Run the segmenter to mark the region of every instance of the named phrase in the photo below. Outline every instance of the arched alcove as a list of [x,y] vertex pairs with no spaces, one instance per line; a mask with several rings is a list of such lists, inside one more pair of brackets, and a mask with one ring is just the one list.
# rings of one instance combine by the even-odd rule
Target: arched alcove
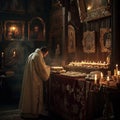
[[36,17],[32,19],[28,22],[28,40],[35,41],[45,41],[45,24],[43,19],[39,17]]

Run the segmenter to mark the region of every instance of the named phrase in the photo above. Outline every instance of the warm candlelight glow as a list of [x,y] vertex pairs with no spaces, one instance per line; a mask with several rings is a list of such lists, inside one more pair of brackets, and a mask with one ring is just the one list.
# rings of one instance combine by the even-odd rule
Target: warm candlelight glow
[[97,74],[95,74],[94,81],[95,84],[97,84]]
[[118,71],[117,74],[118,75],[120,76],[120,71]]
[[109,64],[105,62],[97,61],[98,62],[93,61],[89,61],[85,60],[80,62],[78,61],[73,61],[68,64],[68,66],[75,66],[79,67],[92,68],[108,68],[108,66]]
[[103,79],[103,73],[101,71],[101,79]]
[[118,76],[118,64],[116,64],[116,76]]
[[92,6],[90,5],[88,5],[87,10],[91,10],[92,8]]
[[17,56],[16,55],[16,51],[13,51],[13,57]]
[[118,64],[116,64],[116,70],[118,68]]
[[111,80],[110,79],[109,75],[108,77],[107,75],[107,81]]
[[2,52],[1,55],[2,59],[4,56],[4,52]]
[[15,32],[16,28],[15,26],[11,26],[10,29],[12,32]]

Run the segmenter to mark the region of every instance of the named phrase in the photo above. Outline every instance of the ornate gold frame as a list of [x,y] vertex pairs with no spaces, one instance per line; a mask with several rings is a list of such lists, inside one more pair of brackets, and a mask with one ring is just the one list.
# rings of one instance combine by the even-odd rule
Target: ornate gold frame
[[5,21],[4,26],[4,36],[5,40],[23,40],[24,38],[24,26],[25,22],[23,21],[19,21],[15,20],[17,21],[13,20],[7,20],[9,21]]
[[105,0],[107,1],[103,0],[77,0],[78,4],[78,8],[81,22],[85,22],[95,20],[109,16],[111,16],[111,0]]

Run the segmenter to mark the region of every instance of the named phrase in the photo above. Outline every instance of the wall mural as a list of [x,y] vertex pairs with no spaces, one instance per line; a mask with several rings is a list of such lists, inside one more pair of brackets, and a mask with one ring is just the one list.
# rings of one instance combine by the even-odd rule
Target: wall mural
[[83,46],[83,51],[86,53],[94,53],[95,51],[95,31],[87,31],[83,33],[83,38],[82,42]]

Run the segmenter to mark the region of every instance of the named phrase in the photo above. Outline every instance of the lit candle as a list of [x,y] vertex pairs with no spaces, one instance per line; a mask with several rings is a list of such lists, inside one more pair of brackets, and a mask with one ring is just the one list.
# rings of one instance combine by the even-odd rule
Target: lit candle
[[107,83],[105,83],[109,86],[110,77],[108,75],[106,81],[107,79]]
[[16,55],[16,52],[14,50],[13,52],[13,57],[17,56]]
[[97,84],[97,74],[95,74],[94,83]]
[[107,77],[107,81],[108,83],[110,79],[108,75]]
[[120,71],[119,70],[117,74],[118,74],[119,77],[120,75]]
[[116,69],[118,69],[118,64],[116,64]]
[[1,55],[2,59],[4,56],[4,52],[2,52]]
[[103,73],[101,71],[101,79],[103,79]]
[[118,75],[118,64],[116,64],[116,75]]

